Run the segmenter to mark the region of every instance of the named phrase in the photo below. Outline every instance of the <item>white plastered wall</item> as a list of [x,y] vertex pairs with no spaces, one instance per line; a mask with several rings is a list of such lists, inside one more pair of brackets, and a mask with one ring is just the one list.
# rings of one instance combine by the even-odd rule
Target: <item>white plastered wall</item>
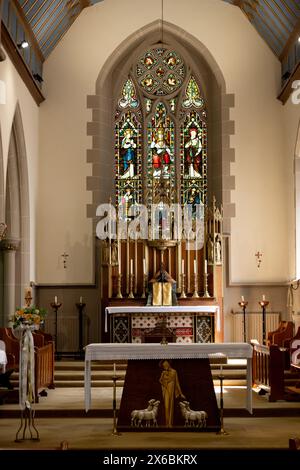
[[[288,175],[285,169],[285,144],[283,130],[283,109],[281,103],[275,99],[280,89],[280,63],[240,10],[220,0],[164,0],[164,20],[185,30],[206,46],[218,64],[225,78],[227,93],[235,94],[235,106],[229,117],[235,121],[235,136],[231,136],[231,146],[235,148],[236,162],[231,164],[236,186],[232,194],[232,201],[236,207],[236,214],[232,221],[230,252],[230,279],[231,283],[284,282],[289,278],[289,269],[286,260],[286,250],[288,239],[287,216],[286,212]],[[137,30],[161,17],[161,0],[152,0],[151,5],[145,0],[108,0],[84,10],[45,63],[44,73],[46,102],[41,105],[40,138],[40,152],[41,156],[38,222],[38,282],[43,283],[93,283],[93,244],[90,221],[86,216],[86,206],[92,197],[86,190],[86,177],[92,173],[86,161],[86,150],[91,147],[91,140],[86,135],[86,124],[91,118],[90,113],[86,108],[86,96],[95,93],[95,84],[100,71],[105,62],[121,42]],[[257,270],[255,253],[258,249],[264,254],[261,268]],[[63,269],[61,255],[65,251],[69,254],[68,269]]]

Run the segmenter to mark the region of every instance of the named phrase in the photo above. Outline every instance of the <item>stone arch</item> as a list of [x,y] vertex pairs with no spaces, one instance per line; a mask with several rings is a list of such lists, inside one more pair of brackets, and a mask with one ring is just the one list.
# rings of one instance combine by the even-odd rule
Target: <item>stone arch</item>
[[5,239],[2,243],[2,248],[4,252],[4,313],[6,316],[14,310],[16,306],[23,304],[23,297],[24,287],[29,284],[30,239],[29,224],[29,195],[28,172],[25,140],[20,107],[17,103],[12,125],[9,144],[6,179],[5,210],[5,216],[7,227],[7,231]]
[[[93,138],[92,149],[87,150],[87,162],[93,165],[92,176],[87,177],[87,189],[93,191],[92,203],[87,205],[87,216],[93,219],[94,230],[96,223],[96,209],[99,204],[107,201],[109,195],[113,195],[114,168],[113,149],[113,134],[112,130],[114,126],[113,98],[116,84],[125,78],[133,57],[144,49],[160,41],[162,26],[161,20],[157,20],[133,33],[117,47],[107,60],[99,73],[96,83],[96,94],[87,97],[87,105],[92,111],[92,121],[87,123],[87,134]],[[234,134],[234,122],[230,120],[230,110],[234,105],[234,95],[226,93],[226,86],[223,74],[211,53],[198,39],[179,27],[168,22],[164,22],[164,42],[177,48],[184,57],[187,53],[194,64],[205,86],[208,106],[211,117],[208,124],[210,135],[210,161],[209,174],[210,196],[215,195],[218,203],[222,203],[224,212],[224,233],[230,233],[230,219],[235,216],[235,207],[231,200],[231,191],[235,189],[235,178],[230,173],[230,162],[234,162],[235,156],[234,149],[230,148],[230,135]]]

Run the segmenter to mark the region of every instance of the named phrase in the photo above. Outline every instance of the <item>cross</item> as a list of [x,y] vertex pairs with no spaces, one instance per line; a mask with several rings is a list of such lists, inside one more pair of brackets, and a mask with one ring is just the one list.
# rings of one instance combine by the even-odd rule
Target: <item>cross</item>
[[255,255],[256,258],[257,256],[257,266],[259,269],[262,259],[261,261],[262,255],[263,254],[258,251]]
[[65,270],[67,268],[67,264],[65,263],[67,263],[67,259],[69,256],[68,254],[64,252],[61,256],[62,258],[63,256],[63,266]]

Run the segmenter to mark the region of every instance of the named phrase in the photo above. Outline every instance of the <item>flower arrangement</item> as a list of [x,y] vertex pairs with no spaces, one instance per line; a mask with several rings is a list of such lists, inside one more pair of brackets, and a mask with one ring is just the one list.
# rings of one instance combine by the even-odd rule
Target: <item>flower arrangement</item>
[[14,329],[24,324],[30,325],[31,326],[35,326],[37,330],[44,322],[44,319],[47,313],[45,309],[32,306],[29,307],[17,308],[11,319],[12,325]]

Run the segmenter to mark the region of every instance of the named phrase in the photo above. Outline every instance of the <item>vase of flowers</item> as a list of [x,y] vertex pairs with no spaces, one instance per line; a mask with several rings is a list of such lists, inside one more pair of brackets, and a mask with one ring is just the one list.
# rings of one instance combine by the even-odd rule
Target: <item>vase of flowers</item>
[[10,320],[14,336],[20,341],[19,366],[19,402],[21,409],[30,408],[34,402],[35,398],[34,393],[34,341],[32,333],[34,330],[38,330],[43,323],[47,312],[45,309],[34,307],[36,306],[25,306],[27,307],[17,308]]
[[31,327],[30,330],[35,330],[39,329],[41,325],[43,325],[45,317],[47,313],[45,309],[41,308],[38,308],[34,306],[29,307],[17,308],[11,319],[12,327],[14,331],[19,328],[22,329],[22,326],[27,325]]

